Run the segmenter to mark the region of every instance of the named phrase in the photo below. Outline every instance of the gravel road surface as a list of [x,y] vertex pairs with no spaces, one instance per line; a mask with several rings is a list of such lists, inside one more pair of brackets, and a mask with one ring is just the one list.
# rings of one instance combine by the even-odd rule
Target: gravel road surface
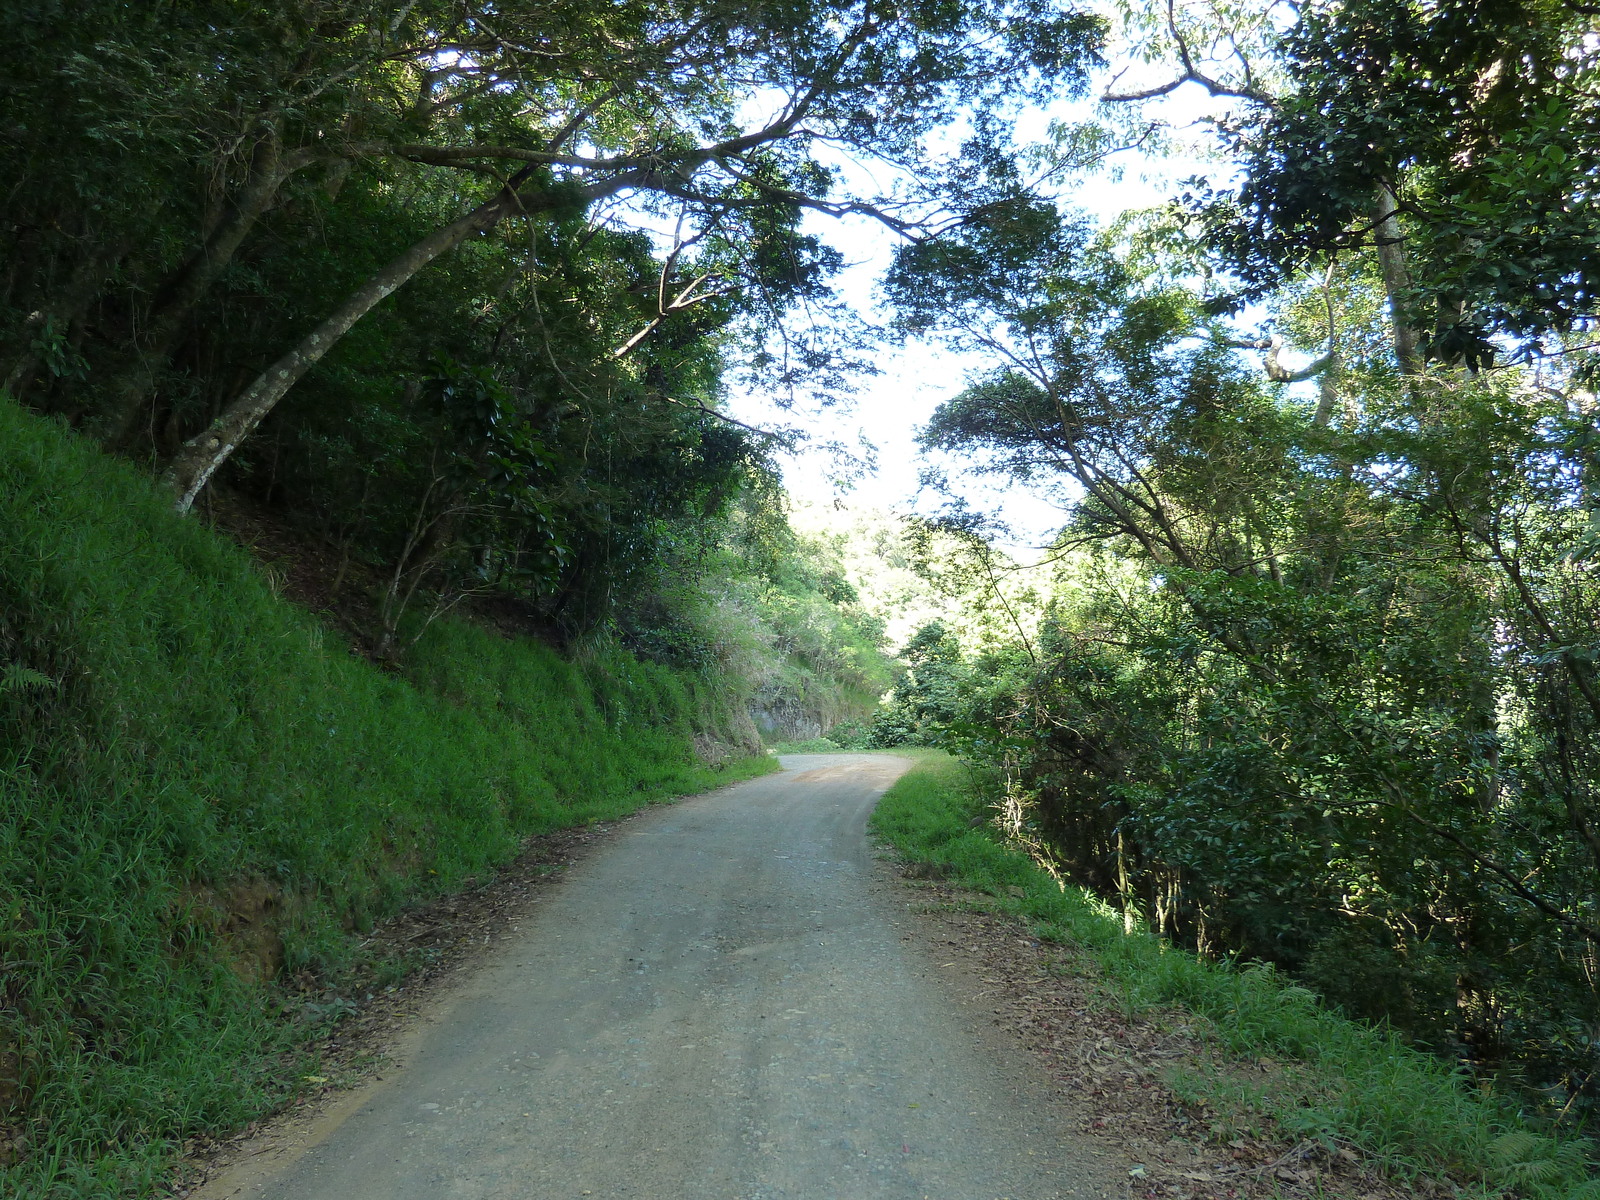
[[871,806],[908,763],[886,756],[809,755],[784,758],[785,771],[645,813],[576,867],[521,920],[499,950],[423,1023],[402,1053],[403,1066],[339,1104],[295,1149],[213,1179],[200,1194],[210,1200],[548,1200],[583,1196],[661,1200],[1059,1200],[1105,1196],[1103,1175],[1074,1163],[1042,1080],[994,1047],[947,988],[913,928],[919,920],[873,854],[864,829]]

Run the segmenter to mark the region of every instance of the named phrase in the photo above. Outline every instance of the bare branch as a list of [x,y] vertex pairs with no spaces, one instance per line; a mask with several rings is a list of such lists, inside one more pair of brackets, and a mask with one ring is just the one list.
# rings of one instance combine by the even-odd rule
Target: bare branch
[[737,426],[765,438],[780,442],[785,441],[785,436],[781,433],[765,429],[743,422],[697,400],[691,399],[686,400],[660,394],[659,398],[676,406],[697,411],[729,424]]
[[570,138],[604,105],[619,95],[618,91],[613,88],[603,92],[589,103],[578,108],[562,127],[547,140],[545,147],[547,152],[555,152]]
[[1336,356],[1332,350],[1303,368],[1291,369],[1282,365],[1279,356],[1284,345],[1284,338],[1275,334],[1269,337],[1243,338],[1222,334],[1214,337],[1214,343],[1232,348],[1264,350],[1264,371],[1269,380],[1280,383],[1300,382],[1320,376],[1334,365]]
[[1245,66],[1245,82],[1237,85],[1227,84],[1199,70],[1187,40],[1178,26],[1175,0],[1169,0],[1167,25],[1169,34],[1178,53],[1182,70],[1178,76],[1167,83],[1138,91],[1118,93],[1107,91],[1099,97],[1102,103],[1123,103],[1143,101],[1171,94],[1186,83],[1196,83],[1214,97],[1244,99],[1268,107],[1276,106],[1275,98],[1255,86],[1248,61],[1240,57]]
[[623,358],[674,315],[712,299],[732,293],[732,286],[696,293],[698,289],[710,279],[711,275],[702,275],[688,284],[671,300],[660,306],[658,313],[647,324],[611,353],[610,357],[615,360]]

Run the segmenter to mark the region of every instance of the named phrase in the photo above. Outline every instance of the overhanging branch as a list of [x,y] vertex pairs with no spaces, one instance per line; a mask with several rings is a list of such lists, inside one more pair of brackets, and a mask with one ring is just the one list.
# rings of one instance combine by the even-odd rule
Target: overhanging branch
[[[1227,84],[1205,73],[1198,68],[1186,38],[1178,26],[1175,0],[1167,0],[1167,30],[1178,52],[1182,71],[1177,77],[1161,85],[1136,91],[1120,93],[1108,91],[1101,95],[1100,100],[1105,103],[1124,103],[1148,100],[1171,94],[1188,82],[1202,86],[1213,97],[1243,99],[1269,107],[1275,106],[1276,100],[1247,81],[1241,84]],[[1247,62],[1245,68],[1247,76],[1251,73]]]

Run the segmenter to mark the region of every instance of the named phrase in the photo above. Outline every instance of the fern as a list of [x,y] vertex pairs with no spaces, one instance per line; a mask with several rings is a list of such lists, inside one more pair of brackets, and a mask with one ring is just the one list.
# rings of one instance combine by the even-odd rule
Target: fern
[[0,692],[14,692],[30,690],[54,690],[57,682],[41,672],[12,661],[0,669]]
[[1501,1182],[1540,1195],[1560,1196],[1565,1200],[1600,1200],[1600,1180],[1591,1179],[1575,1185],[1565,1182],[1584,1175],[1589,1165],[1583,1144],[1575,1141],[1558,1142],[1526,1130],[1514,1130],[1499,1137],[1489,1144],[1488,1151],[1496,1166],[1496,1172]]

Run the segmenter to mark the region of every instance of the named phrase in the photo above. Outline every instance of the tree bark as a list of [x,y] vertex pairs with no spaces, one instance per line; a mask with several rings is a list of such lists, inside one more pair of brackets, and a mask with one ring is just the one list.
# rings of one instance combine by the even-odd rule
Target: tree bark
[[208,480],[287,392],[358,320],[436,258],[457,246],[471,235],[490,229],[512,209],[516,197],[501,194],[411,246],[349,295],[338,308],[288,352],[262,372],[241,395],[231,402],[206,430],[187,441],[168,464],[163,480],[176,492],[178,512],[186,512]]
[[169,359],[194,309],[227,267],[260,217],[270,208],[283,184],[295,173],[315,161],[315,155],[302,151],[284,157],[277,132],[268,132],[259,140],[249,177],[226,216],[207,235],[199,251],[165,287],[135,349],[132,361],[123,369],[111,387],[110,409],[105,438],[111,446],[125,446],[133,437],[140,420],[147,410],[158,367]]
[[1319,398],[1312,422],[1314,429],[1325,429],[1330,425],[1338,399],[1338,382],[1341,364],[1340,338],[1333,286],[1337,260],[1330,259],[1324,275],[1322,287],[1328,334],[1326,365],[1319,375]]
[[1411,281],[1405,260],[1404,239],[1397,217],[1397,202],[1393,192],[1387,185],[1379,184],[1374,201],[1374,238],[1380,269],[1389,303],[1395,353],[1401,374],[1408,377],[1419,375],[1423,366],[1419,345],[1419,338],[1412,310]]
[[[703,199],[686,186],[695,169],[708,162],[733,158],[788,136],[804,118],[816,90],[770,126],[665,161],[656,155],[640,155],[606,164],[623,167],[606,178],[582,186],[522,188],[543,164],[531,161],[511,177],[493,198],[413,245],[352,293],[324,322],[266,370],[201,433],[188,440],[169,461],[162,479],[176,494],[176,510],[186,513],[209,479],[279,401],[357,321],[429,263],[475,234],[487,232],[509,214],[548,211],[580,202],[585,205],[629,189],[651,190],[684,198]],[[852,54],[866,35],[863,29],[848,44]]]

